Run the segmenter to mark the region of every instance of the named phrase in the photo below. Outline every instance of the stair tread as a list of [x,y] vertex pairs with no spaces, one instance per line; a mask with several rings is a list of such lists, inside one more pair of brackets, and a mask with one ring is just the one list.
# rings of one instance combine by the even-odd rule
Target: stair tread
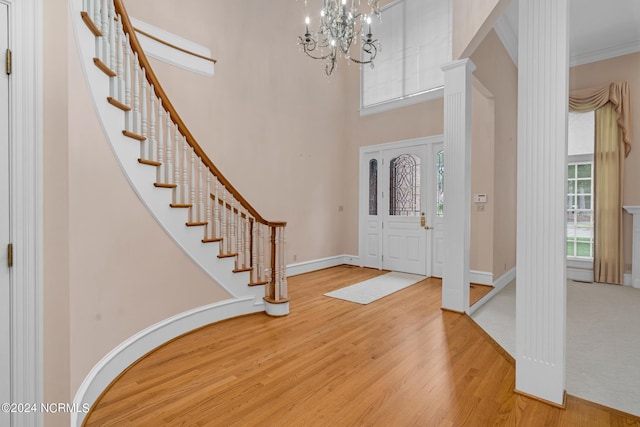
[[228,258],[235,257],[239,254],[235,253],[230,253],[226,254],[220,254],[219,253],[218,258]]
[[157,167],[162,165],[162,163],[160,162],[150,160],[139,158],[138,161],[141,164],[152,166],[156,166]]
[[202,226],[206,225],[209,223],[207,222],[188,222],[185,224],[187,227]]

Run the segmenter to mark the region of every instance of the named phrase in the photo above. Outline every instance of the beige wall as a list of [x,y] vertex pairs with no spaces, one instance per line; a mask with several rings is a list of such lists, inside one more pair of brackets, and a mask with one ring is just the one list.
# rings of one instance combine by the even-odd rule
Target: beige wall
[[452,58],[456,59],[469,57],[484,39],[491,30],[501,15],[511,2],[511,0],[453,0],[453,51]]
[[[278,1],[254,2],[248,9],[245,2],[213,1],[209,2],[160,0],[154,3],[154,8],[147,8],[147,1],[131,0],[126,3],[131,15],[208,47],[217,60],[215,77],[207,78],[155,61],[154,66],[161,81],[176,107],[200,144],[243,196],[268,220],[287,220],[287,244],[288,262],[311,260],[344,253],[345,217],[350,214],[344,188],[345,174],[345,64],[341,63],[338,72],[327,79],[321,63],[304,57],[296,45],[297,35],[304,31],[305,2]],[[338,211],[338,206],[346,206],[343,212]]]
[[475,51],[471,58],[477,67],[474,76],[494,95],[495,114],[494,165],[494,191],[488,204],[493,206],[493,267],[494,281],[516,265],[516,192],[517,166],[517,70],[495,32],[491,31]]
[[[624,188],[624,205],[640,205],[640,188],[637,184],[640,180],[640,133],[637,129],[640,129],[640,53],[628,55],[571,68],[570,73],[570,90],[593,87],[607,84],[616,81],[626,80],[629,84],[632,102],[631,106],[632,116],[636,131],[633,138],[631,152],[625,161]],[[632,245],[632,216],[624,211],[624,232],[625,240],[624,244],[626,271],[630,273]]]
[[472,122],[471,195],[482,193],[487,195],[487,203],[478,204],[471,201],[470,252],[470,269],[483,272],[493,272],[494,240],[494,177],[495,109],[495,102],[491,94],[484,94],[474,86],[472,93]]
[[[43,84],[44,88],[43,107],[44,122],[43,165],[44,242],[43,307],[44,324],[43,338],[44,402],[70,402],[72,398],[70,382],[70,367],[69,243],[69,203],[68,132],[67,113],[68,97],[67,60],[68,2],[64,0],[44,1],[44,35],[43,48],[44,57]],[[69,414],[46,414],[45,419],[46,426],[69,426]]]

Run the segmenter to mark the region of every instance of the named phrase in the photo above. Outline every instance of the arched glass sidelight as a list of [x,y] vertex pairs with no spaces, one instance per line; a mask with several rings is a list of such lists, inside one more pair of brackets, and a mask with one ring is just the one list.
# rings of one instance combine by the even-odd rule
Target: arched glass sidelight
[[437,160],[436,169],[437,173],[436,198],[436,214],[439,218],[444,216],[444,157],[444,151],[440,150],[437,154]]
[[373,159],[369,161],[369,215],[377,215],[377,207],[378,197],[377,195],[378,181],[377,177],[378,173],[378,163],[377,159]]
[[420,207],[420,158],[416,156],[408,154],[403,154],[391,160],[390,164],[389,205],[389,214],[399,216],[420,216],[421,212]]

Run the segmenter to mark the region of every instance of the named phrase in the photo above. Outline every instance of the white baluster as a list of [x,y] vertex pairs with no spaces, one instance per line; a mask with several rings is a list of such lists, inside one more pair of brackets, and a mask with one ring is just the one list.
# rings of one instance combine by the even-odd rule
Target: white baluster
[[[189,149],[190,154],[189,163],[189,170],[190,174],[189,187],[189,194],[188,203],[191,204],[191,208],[189,210],[189,222],[200,222],[198,213],[199,209],[199,205],[196,199],[196,185],[197,181],[196,174],[197,169],[195,163],[196,159],[195,152],[190,146]],[[188,145],[185,137],[185,146]]]
[[169,113],[165,111],[166,117],[165,121],[166,125],[165,145],[166,161],[165,174],[163,182],[169,184],[174,183],[172,182],[173,174],[172,176],[173,168],[173,156],[172,141],[171,130],[172,122]]
[[[221,237],[221,221],[219,208],[220,202],[219,194],[218,189],[219,191],[219,185],[217,177],[214,176],[214,197],[213,201],[214,205],[213,204],[214,214],[214,222],[213,237],[216,238]],[[212,173],[209,171],[210,175]]]
[[280,248],[279,227],[274,227],[273,231],[275,234],[275,251],[271,254],[272,258],[275,258],[275,269],[274,290],[274,296],[273,296],[276,301],[280,301],[280,277],[279,258]]
[[[150,85],[149,91],[150,97],[150,136],[149,151],[149,155],[148,159],[152,161],[157,161],[157,151],[156,128],[156,99],[154,91],[154,86]],[[143,68],[143,78],[145,78],[145,71]]]
[[259,276],[258,269],[258,228],[259,224],[254,219],[251,221],[252,235],[252,256],[251,261],[252,273],[251,271],[252,278],[251,283],[258,283],[261,281]]
[[[198,202],[197,217],[197,221],[201,222],[204,218],[205,196],[208,201],[210,199],[209,194],[209,188],[206,189],[206,195],[202,193],[204,193],[203,185],[203,181],[202,177],[204,172],[204,166],[202,160],[199,158],[197,158],[198,164]],[[208,217],[206,221],[209,221]]]
[[236,228],[235,219],[236,217],[234,212],[235,206],[235,198],[233,195],[231,199],[230,210],[230,235],[228,249],[228,253],[237,253],[235,249],[236,243]]
[[281,298],[286,299],[288,294],[287,286],[286,271],[286,246],[285,231],[285,227],[280,227],[280,282],[280,294]]
[[[158,183],[164,183],[166,171],[165,151],[164,147],[165,145],[164,141],[165,141],[163,133],[164,128],[163,119],[163,111],[164,111],[161,98],[158,101],[158,106],[157,110],[158,114],[158,152],[157,161],[162,164],[157,168],[157,177],[156,179]],[[155,94],[154,97],[155,100]]]
[[236,233],[237,237],[236,244],[236,254],[237,252],[236,261],[236,269],[242,269],[244,262],[243,239],[243,232],[244,228],[242,215],[240,211],[240,207],[238,207],[238,211],[236,215],[236,221],[237,227]]
[[264,227],[265,227],[262,223],[258,223],[259,233],[259,237],[258,241],[259,251],[258,265],[259,281],[261,282],[265,282],[265,266],[264,262],[265,258],[265,242]]
[[[124,65],[124,90],[125,96],[124,101],[126,105],[131,106],[131,87],[132,83],[131,78],[131,65],[132,59],[131,50],[129,42],[129,36],[125,34],[124,41],[125,56]],[[132,130],[132,111],[125,111],[125,130],[130,131]],[[134,55],[134,72],[137,72],[135,63],[137,63]],[[133,77],[137,81],[137,75]],[[137,84],[134,80],[133,85]],[[133,113],[135,116],[135,111]]]
[[247,268],[251,266],[251,251],[250,249],[251,241],[250,222],[248,214],[244,222],[245,226],[244,239],[244,263],[243,268]]
[[[142,77],[141,81],[142,89],[140,106],[141,110],[140,126],[141,130],[141,136],[145,138],[141,143],[141,158],[144,159],[151,160],[151,143],[148,137],[149,136],[148,127],[148,105],[147,107],[148,94],[147,87],[148,89],[148,84],[146,80],[146,75],[144,69],[142,71]],[[137,123],[137,119],[134,118],[134,122]]]
[[142,133],[139,127],[140,113],[140,68],[138,55],[137,51],[134,55],[134,72],[133,95],[133,110],[131,128],[132,132],[139,135]]
[[[108,65],[111,70],[117,72],[118,69],[117,64],[117,53],[116,36],[114,20],[115,19],[114,12],[114,7],[113,2],[109,2],[108,26],[109,42],[109,60]],[[110,77],[110,96],[114,99],[118,99],[117,82],[117,77]]]
[[125,49],[124,44],[125,42],[124,37],[124,33],[121,18],[119,15],[117,18],[116,30],[117,48],[117,70],[118,86],[117,97],[118,101],[124,103],[125,101],[124,72],[124,55]]
[[109,66],[110,62],[109,43],[109,23],[108,8],[108,4],[107,0],[102,0],[102,6],[100,10],[100,16],[101,28],[102,38],[101,51],[98,57],[105,65]]
[[189,195],[189,172],[188,168],[189,160],[188,152],[189,146],[185,137],[180,134],[180,138],[182,142],[183,151],[182,160],[182,185],[183,187],[181,193],[181,203],[187,203]]
[[226,204],[227,196],[226,187],[223,186],[222,191],[223,196],[222,197],[223,202],[222,206],[221,225],[221,233],[220,237],[224,240],[220,246],[221,250],[220,248],[222,254],[226,253],[226,248],[228,244],[229,239],[228,230],[227,211],[226,207],[227,203]]
[[178,126],[174,122],[174,153],[173,176],[173,184],[177,184],[173,192],[174,198],[173,202],[177,204],[184,203],[183,198],[184,196],[183,191],[183,187],[180,180],[180,151],[181,153],[180,144],[180,134]]
[[204,200],[205,206],[205,221],[208,223],[205,227],[205,239],[213,239],[213,229],[214,225],[212,215],[211,202],[211,196],[210,198],[211,190],[211,174],[208,168],[207,170],[206,187],[206,199]]

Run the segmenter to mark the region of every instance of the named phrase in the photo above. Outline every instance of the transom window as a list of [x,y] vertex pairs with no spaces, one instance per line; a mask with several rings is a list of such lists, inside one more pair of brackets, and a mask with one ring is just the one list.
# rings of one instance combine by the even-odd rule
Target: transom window
[[420,216],[420,158],[416,156],[408,154],[403,154],[391,160],[390,165],[390,181],[389,214],[399,216]]
[[361,67],[361,114],[370,114],[442,96],[442,88],[444,84],[444,75],[440,67],[451,60],[451,9],[450,0],[397,0],[381,10],[381,20],[373,19],[371,26],[382,47],[374,62],[374,67],[366,66]]

